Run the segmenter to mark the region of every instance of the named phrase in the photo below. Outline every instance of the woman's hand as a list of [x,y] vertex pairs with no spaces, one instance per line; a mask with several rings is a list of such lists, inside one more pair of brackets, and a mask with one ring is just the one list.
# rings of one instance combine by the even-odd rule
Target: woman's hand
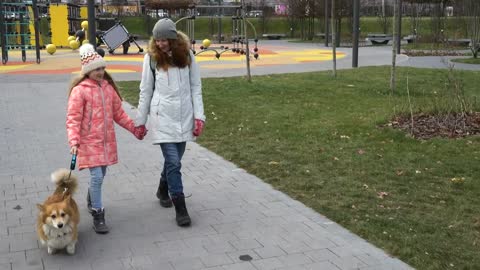
[[70,150],[70,154],[73,154],[71,155],[75,154],[76,155],[77,154],[78,146],[72,146]]
[[193,135],[197,137],[201,135],[203,131],[204,127],[204,121],[203,121],[199,119],[195,119],[195,126],[193,131]]

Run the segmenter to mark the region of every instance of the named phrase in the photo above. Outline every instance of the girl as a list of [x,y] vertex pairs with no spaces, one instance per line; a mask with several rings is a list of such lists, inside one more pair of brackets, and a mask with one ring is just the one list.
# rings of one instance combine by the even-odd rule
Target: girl
[[112,165],[118,163],[116,139],[114,128],[114,122],[133,133],[138,139],[142,140],[146,133],[146,129],[135,127],[133,122],[124,111],[122,107],[122,101],[118,89],[111,76],[105,71],[106,63],[90,44],[85,44],[80,49],[82,68],[80,77],[73,80],[69,93],[66,125],[69,144],[71,148],[70,153],[77,154],[77,158],[79,169],[89,168],[91,177],[87,198],[89,210],[93,217],[93,227],[96,233],[108,233],[109,229],[105,222],[105,212],[102,202],[102,185],[108,165]]
[[188,37],[176,30],[175,23],[169,19],[160,19],[153,28],[153,35],[149,44],[149,51],[144,58],[141,84],[140,88],[138,112],[136,121],[139,126],[144,126],[148,115],[152,125],[154,140],[154,144],[159,144],[165,161],[161,175],[157,195],[163,207],[172,207],[172,201],[176,211],[176,221],[179,226],[188,226],[191,222],[185,203],[182,180],[181,167],[181,160],[185,150],[186,142],[191,141],[202,133],[205,119],[203,104],[199,69],[193,54],[190,50]]

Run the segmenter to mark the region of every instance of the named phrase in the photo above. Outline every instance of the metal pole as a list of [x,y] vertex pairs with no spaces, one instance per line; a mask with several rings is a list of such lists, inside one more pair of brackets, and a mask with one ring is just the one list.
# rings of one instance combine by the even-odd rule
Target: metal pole
[[358,56],[359,36],[359,31],[360,33],[359,24],[359,9],[360,1],[358,0],[353,0],[353,38],[352,59],[352,67],[358,67]]
[[95,10],[95,5],[94,0],[88,0],[88,35],[89,43],[94,46],[95,49],[96,47],[96,29]]
[[397,54],[400,54],[401,52],[401,34],[402,16],[402,0],[399,0],[398,9],[399,7],[397,22],[397,30],[398,28],[397,37],[397,44],[396,51],[397,49]]
[[219,4],[218,9],[218,43],[221,44],[222,25],[221,14],[221,0],[218,0]]
[[2,64],[6,64],[8,60],[8,55],[6,45],[6,37],[5,28],[4,15],[4,11],[3,0],[0,0],[0,34],[1,42],[2,60]]
[[329,6],[328,4],[329,0],[324,0],[325,16],[325,46],[328,47],[329,39]]
[[39,18],[37,2],[36,0],[32,0],[32,7],[34,18],[34,23],[35,39],[36,57],[36,61],[39,65],[40,61],[40,45],[39,21],[40,19]]
[[244,36],[246,48],[246,52],[245,53],[246,57],[247,73],[247,78],[248,82],[251,82],[250,62],[249,42],[248,39],[246,21],[246,15],[245,4],[245,0],[242,0],[242,19],[244,31]]

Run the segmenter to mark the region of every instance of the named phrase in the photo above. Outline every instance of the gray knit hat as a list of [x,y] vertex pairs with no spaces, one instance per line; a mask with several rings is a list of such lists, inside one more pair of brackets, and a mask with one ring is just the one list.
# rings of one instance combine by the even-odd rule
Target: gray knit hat
[[153,29],[153,38],[157,40],[160,39],[177,39],[177,32],[175,24],[173,21],[167,18],[163,18],[163,19],[158,20]]

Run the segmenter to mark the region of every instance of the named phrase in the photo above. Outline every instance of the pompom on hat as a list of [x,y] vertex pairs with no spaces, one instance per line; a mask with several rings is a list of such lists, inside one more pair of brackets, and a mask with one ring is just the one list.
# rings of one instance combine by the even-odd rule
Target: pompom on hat
[[156,24],[154,26],[153,31],[152,29],[153,38],[157,40],[160,39],[177,39],[177,31],[175,23],[171,20],[167,18],[163,18],[163,19],[158,20]]
[[104,59],[96,52],[92,44],[87,43],[87,44],[82,45],[79,50],[80,54],[81,62],[82,66],[81,75],[85,75],[94,70],[98,68],[105,67],[106,67],[106,63]]

